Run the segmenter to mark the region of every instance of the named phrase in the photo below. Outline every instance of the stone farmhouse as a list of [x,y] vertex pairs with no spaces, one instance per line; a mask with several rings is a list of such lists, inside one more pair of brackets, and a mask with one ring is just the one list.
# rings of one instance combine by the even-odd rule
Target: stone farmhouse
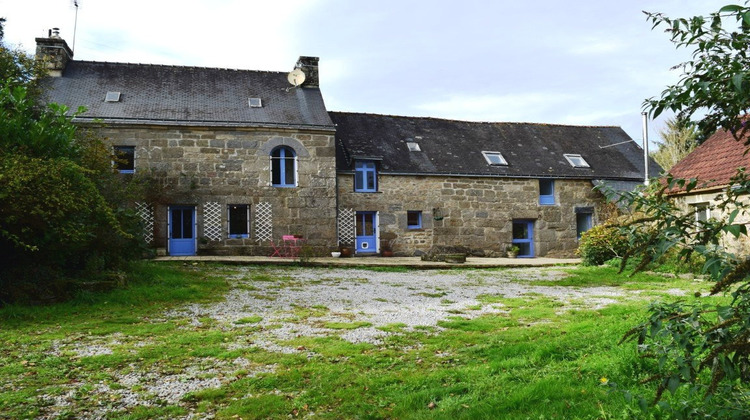
[[[294,67],[304,73],[304,82],[294,87],[287,72],[276,72],[80,61],[76,61],[67,43],[55,33],[46,38],[37,38],[37,58],[46,61],[50,76],[46,81],[47,101],[87,110],[73,119],[77,124],[97,130],[113,146],[114,166],[126,177],[146,176],[157,188],[146,202],[134,203],[144,223],[146,241],[159,251],[170,255],[219,254],[267,255],[287,235],[298,235],[319,255],[349,244],[361,255],[376,255],[388,247],[398,255],[419,255],[437,248],[465,250],[475,255],[500,256],[512,245],[520,247],[520,256],[570,256],[576,250],[580,234],[604,218],[605,199],[593,186],[602,183],[628,189],[643,181],[643,151],[619,127],[591,127],[519,123],[484,123],[327,111],[319,85],[318,57],[301,57]],[[650,173],[660,172],[655,163]]]

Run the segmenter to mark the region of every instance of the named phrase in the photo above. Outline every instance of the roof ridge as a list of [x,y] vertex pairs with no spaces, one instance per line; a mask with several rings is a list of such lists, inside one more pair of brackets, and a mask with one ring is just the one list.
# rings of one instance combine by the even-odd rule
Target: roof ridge
[[580,125],[556,123],[521,122],[515,121],[474,121],[451,118],[428,117],[422,116],[411,116],[375,113],[342,111],[329,111],[329,113],[340,114],[361,115],[365,116],[388,117],[392,118],[413,119],[431,120],[451,122],[456,122],[474,124],[478,124],[495,125],[499,124],[514,125],[528,125],[543,126],[566,127],[597,128],[622,128],[614,125]]
[[218,67],[198,66],[175,65],[163,64],[137,63],[123,62],[96,61],[89,60],[73,60],[72,63],[89,64],[103,64],[107,65],[130,66],[151,67],[170,68],[189,69],[212,70],[234,71],[241,72],[267,73],[278,74],[285,74],[286,72],[282,71],[260,70],[229,68]]

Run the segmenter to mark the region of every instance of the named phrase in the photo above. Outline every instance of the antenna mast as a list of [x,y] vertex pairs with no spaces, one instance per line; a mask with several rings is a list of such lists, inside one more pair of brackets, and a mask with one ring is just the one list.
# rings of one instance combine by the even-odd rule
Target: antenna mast
[[73,4],[75,8],[75,12],[74,31],[72,45],[72,52],[76,51],[75,50],[75,46],[77,27],[77,20],[79,4],[78,5],[78,0],[73,0]]

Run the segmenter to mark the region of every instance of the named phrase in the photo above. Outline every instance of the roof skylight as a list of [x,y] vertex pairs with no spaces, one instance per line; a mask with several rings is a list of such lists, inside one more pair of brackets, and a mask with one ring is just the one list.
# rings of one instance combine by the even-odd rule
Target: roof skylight
[[495,166],[507,166],[508,164],[507,162],[500,152],[486,151],[482,152],[488,164]]
[[258,108],[262,107],[262,105],[261,98],[249,98],[248,102],[250,107],[253,108]]
[[564,156],[570,164],[572,166],[578,168],[589,168],[590,166],[583,157],[579,154],[564,154]]
[[412,152],[417,152],[421,151],[421,149],[418,143],[410,139],[408,139],[406,143],[409,151]]
[[121,93],[116,91],[108,91],[106,94],[105,98],[105,102],[118,102],[120,101]]

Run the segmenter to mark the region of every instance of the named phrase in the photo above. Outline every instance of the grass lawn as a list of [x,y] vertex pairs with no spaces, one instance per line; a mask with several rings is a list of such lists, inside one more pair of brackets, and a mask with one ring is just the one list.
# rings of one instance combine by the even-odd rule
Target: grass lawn
[[[231,418],[301,418],[498,419],[612,419],[642,417],[643,413],[625,403],[622,394],[609,392],[602,382],[612,381],[637,393],[651,394],[637,383],[645,374],[631,344],[617,345],[624,332],[644,318],[648,301],[669,298],[668,291],[685,290],[684,299],[696,299],[692,294],[709,290],[706,283],[640,274],[633,278],[617,276],[611,267],[559,269],[570,273],[549,284],[563,288],[611,287],[630,292],[602,308],[579,305],[562,309],[559,301],[537,293],[514,297],[486,294],[466,312],[491,304],[504,310],[475,317],[462,316],[461,311],[439,322],[437,327],[408,328],[402,322],[377,327],[388,334],[379,344],[351,343],[338,335],[372,325],[355,319],[322,324],[331,334],[293,337],[272,347],[255,343],[261,330],[281,327],[264,324],[262,315],[243,316],[227,326],[210,317],[194,319],[169,314],[190,304],[219,303],[233,288],[255,294],[256,287],[274,282],[296,288],[305,288],[295,277],[303,268],[253,268],[253,275],[240,284],[234,281],[240,268],[231,266],[142,263],[136,267],[129,288],[108,293],[79,295],[75,301],[46,307],[11,306],[0,309],[0,418],[115,418],[122,419],[199,417]],[[327,314],[329,308],[298,303],[289,314],[288,322],[299,322]],[[268,305],[274,305],[274,295],[262,295]],[[475,270],[479,277],[493,270]],[[444,293],[435,293],[438,302]]]

